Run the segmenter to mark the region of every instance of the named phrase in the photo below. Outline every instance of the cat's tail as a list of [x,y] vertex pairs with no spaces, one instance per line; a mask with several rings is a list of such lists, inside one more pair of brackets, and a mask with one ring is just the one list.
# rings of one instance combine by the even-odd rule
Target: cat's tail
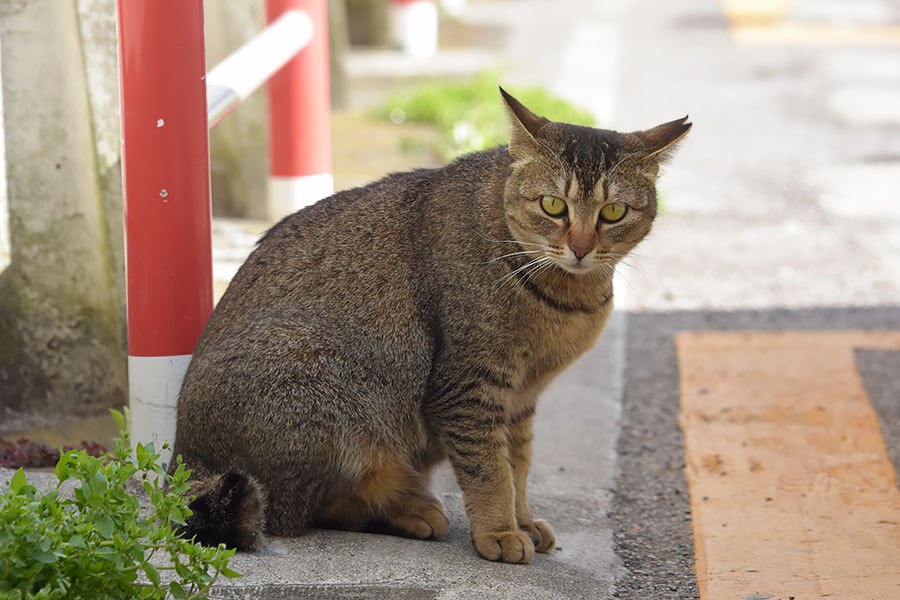
[[228,547],[240,550],[252,550],[258,548],[262,541],[265,524],[266,495],[261,485],[253,478],[238,472],[231,471],[223,474],[213,475],[193,483],[190,494],[196,497],[187,505],[194,513],[187,518],[183,533],[186,538],[194,538],[205,545],[213,546],[223,543]]

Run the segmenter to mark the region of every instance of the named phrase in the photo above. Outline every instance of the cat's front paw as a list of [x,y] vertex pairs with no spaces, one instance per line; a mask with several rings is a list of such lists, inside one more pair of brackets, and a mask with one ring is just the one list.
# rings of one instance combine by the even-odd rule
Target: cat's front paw
[[534,552],[534,546],[527,533],[520,531],[503,531],[485,533],[472,536],[477,550],[481,556],[489,560],[508,563],[527,564],[532,559]]
[[546,522],[542,521],[533,521],[528,523],[519,524],[520,529],[526,532],[533,542],[535,551],[541,553],[549,553],[555,547],[556,541],[552,530]]

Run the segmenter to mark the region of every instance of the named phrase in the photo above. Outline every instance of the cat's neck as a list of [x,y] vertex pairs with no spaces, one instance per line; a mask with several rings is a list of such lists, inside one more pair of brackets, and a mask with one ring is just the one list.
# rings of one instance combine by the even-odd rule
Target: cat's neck
[[611,270],[599,270],[580,275],[569,273],[558,267],[552,267],[525,282],[525,285],[533,285],[532,293],[543,293],[545,302],[564,312],[598,313],[611,304],[613,297],[613,279]]

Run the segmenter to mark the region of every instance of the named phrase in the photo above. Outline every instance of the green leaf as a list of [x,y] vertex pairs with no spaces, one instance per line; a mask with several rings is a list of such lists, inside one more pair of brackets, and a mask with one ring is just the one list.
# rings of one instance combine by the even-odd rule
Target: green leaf
[[191,576],[191,572],[188,566],[180,562],[175,562],[174,566],[177,574],[184,579],[188,580]]
[[98,470],[94,475],[92,479],[91,485],[91,489],[95,492],[100,493],[104,492],[107,488],[107,480],[102,470]]
[[169,590],[172,596],[178,600],[185,599],[187,595],[185,591],[179,583],[175,582],[171,582],[169,586]]
[[115,420],[119,433],[122,434],[125,432],[125,418],[122,413],[114,409],[110,409],[110,413],[113,419]]
[[160,586],[160,577],[158,572],[156,568],[151,563],[147,563],[142,567],[148,579],[156,586]]
[[148,455],[147,451],[142,443],[138,442],[135,447],[135,453],[137,460],[139,468],[145,468],[147,461]]
[[190,488],[189,484],[185,483],[180,483],[176,485],[172,485],[169,489],[170,493],[181,495],[188,491]]
[[169,518],[174,522],[182,526],[186,525],[183,513],[177,506],[172,506],[169,511]]
[[68,544],[71,546],[79,548],[84,548],[86,547],[84,538],[80,535],[76,534],[69,537]]
[[143,562],[145,554],[145,550],[143,544],[139,541],[135,541],[132,545],[129,551],[132,559],[136,562]]
[[69,468],[68,462],[66,454],[62,454],[56,465],[55,470],[55,474],[57,478],[60,482],[64,481],[68,478]]
[[33,548],[29,548],[26,551],[28,555],[40,563],[49,564],[56,562],[57,558],[55,554],[49,551],[37,550]]
[[18,495],[21,490],[23,489],[27,482],[25,473],[23,468],[20,467],[16,472],[11,479],[10,484],[10,490],[13,495]]
[[114,527],[114,523],[110,517],[106,515],[101,515],[94,519],[94,525],[102,537],[109,539],[113,533]]
[[228,578],[238,578],[243,576],[243,574],[238,573],[224,566],[220,571],[222,575]]

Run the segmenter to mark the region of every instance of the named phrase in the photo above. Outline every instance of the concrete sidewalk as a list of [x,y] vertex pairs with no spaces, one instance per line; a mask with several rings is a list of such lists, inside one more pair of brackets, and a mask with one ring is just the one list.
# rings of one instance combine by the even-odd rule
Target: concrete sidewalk
[[[424,600],[532,598],[554,600],[611,598],[622,569],[612,549],[612,526],[607,518],[616,474],[615,449],[621,412],[624,366],[625,314],[614,314],[601,341],[546,390],[535,419],[534,455],[529,492],[534,514],[552,525],[559,546],[549,555],[538,554],[529,565],[511,565],[481,560],[471,543],[460,491],[448,463],[438,468],[432,483],[451,521],[449,535],[439,541],[418,541],[393,536],[313,529],[298,538],[268,538],[260,551],[237,553],[228,566],[245,576],[237,579],[221,579],[210,597],[221,599],[280,599],[285,598],[358,599],[394,598]],[[31,472],[28,481],[39,487],[46,486],[52,474]],[[4,486],[14,471],[0,468],[0,481]]]
[[612,549],[612,527],[607,518],[615,475],[615,451],[623,385],[625,326],[624,314],[615,314],[600,342],[550,387],[542,399],[536,416],[534,451],[529,493],[535,516],[550,522],[559,546],[549,555],[537,555],[528,566],[491,563],[480,558],[471,543],[461,495],[448,464],[439,467],[433,482],[452,524],[447,539],[426,542],[382,535],[316,530],[293,539],[272,539],[258,552],[237,554],[230,565],[246,577],[221,583],[213,598],[408,598],[412,599],[531,598],[559,600],[578,598],[611,598],[621,569]]

